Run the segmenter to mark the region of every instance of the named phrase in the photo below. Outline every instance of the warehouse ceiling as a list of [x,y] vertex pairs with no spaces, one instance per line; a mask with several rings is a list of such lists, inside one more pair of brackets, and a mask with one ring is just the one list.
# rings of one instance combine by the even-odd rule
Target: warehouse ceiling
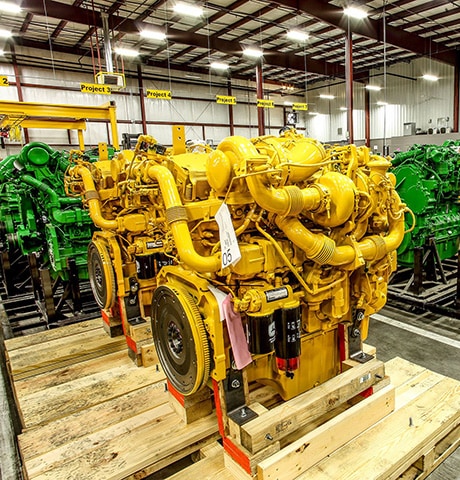
[[[345,77],[345,46],[347,34],[351,34],[353,43],[353,63],[355,79],[365,79],[370,69],[400,62],[405,62],[423,56],[454,65],[460,45],[460,2],[407,0],[389,1],[355,1],[351,5],[364,9],[368,16],[361,20],[352,19],[344,15],[343,10],[351,2],[318,0],[216,0],[198,5],[203,8],[203,15],[196,18],[175,13],[173,8],[177,0],[115,0],[8,0],[19,4],[23,10],[17,14],[0,13],[1,26],[13,31],[12,48],[4,47],[6,52],[15,52],[18,64],[44,65],[51,62],[54,54],[71,53],[76,65],[88,67],[93,59],[99,71],[99,59],[104,63],[103,16],[107,18],[112,46],[139,50],[139,58],[124,63],[127,68],[133,68],[133,62],[176,70],[199,75],[207,72],[212,61],[229,63],[229,74],[232,78],[253,79],[255,74],[254,60],[242,55],[244,47],[254,47],[263,50],[263,79],[288,88],[301,88],[308,82],[334,77]],[[161,41],[142,38],[140,32],[147,29],[166,33],[166,40]],[[304,41],[291,41],[285,34],[292,29],[307,33],[309,38]],[[22,53],[21,46],[44,49],[43,56],[28,56]],[[119,69],[122,58],[115,58]]]

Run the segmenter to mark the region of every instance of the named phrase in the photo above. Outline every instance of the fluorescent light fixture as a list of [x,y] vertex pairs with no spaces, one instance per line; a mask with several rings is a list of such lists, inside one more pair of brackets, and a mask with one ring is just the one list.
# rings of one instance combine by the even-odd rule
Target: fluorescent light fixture
[[0,11],[8,13],[19,13],[23,10],[19,7],[20,6],[13,3],[0,1]]
[[328,99],[331,100],[335,98],[335,96],[334,95],[326,94],[320,94],[320,98],[324,99]]
[[11,31],[4,29],[0,29],[0,38],[8,38],[12,36],[12,35]]
[[114,50],[117,54],[122,56],[129,57],[135,57],[139,55],[139,52],[136,50],[130,49],[128,48],[116,47]]
[[152,30],[144,30],[140,31],[140,34],[143,38],[155,40],[162,41],[166,40],[166,34],[163,32]]
[[293,104],[294,103],[289,101],[285,101],[283,102],[285,106],[292,106]]
[[357,19],[363,19],[367,17],[367,13],[364,11],[358,8],[354,7],[348,7],[344,9],[344,14],[350,17]]
[[4,50],[0,49],[0,56],[3,56],[5,54]]
[[341,111],[347,111],[347,107],[343,107],[343,106],[339,108]]
[[289,30],[286,35],[291,40],[292,40],[300,42],[305,42],[309,37],[308,33],[303,32],[298,30]]
[[369,84],[365,86],[366,89],[372,91],[381,91],[381,87],[377,85],[373,85]]
[[219,62],[212,62],[210,65],[211,68],[218,70],[227,70],[229,67],[229,65],[225,63]]
[[425,74],[421,77],[425,80],[434,82],[440,80],[438,79],[440,78],[435,75],[429,74]]
[[249,57],[255,58],[259,58],[263,56],[263,52],[262,51],[255,48],[246,48],[243,50],[243,54]]
[[202,8],[191,5],[190,4],[178,3],[173,8],[174,12],[180,14],[193,17],[198,17],[202,16],[204,12]]
[[379,101],[378,100],[377,105],[382,106],[387,106],[388,104],[388,103],[383,101]]
[[308,115],[315,116],[319,115],[319,113],[317,112],[308,112]]

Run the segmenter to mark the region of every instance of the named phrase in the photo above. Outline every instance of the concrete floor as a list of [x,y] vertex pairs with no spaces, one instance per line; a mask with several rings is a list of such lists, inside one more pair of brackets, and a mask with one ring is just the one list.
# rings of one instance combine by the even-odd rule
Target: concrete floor
[[[429,313],[420,314],[391,307],[387,307],[371,320],[369,335],[366,342],[377,347],[377,357],[383,361],[399,356],[441,374],[460,380],[460,320],[444,317]],[[427,479],[432,480],[460,480],[460,448],[454,453],[433,472]],[[17,465],[17,459],[14,454],[10,459],[0,455],[0,480],[19,480],[21,477],[12,473]],[[7,415],[5,415],[3,382],[0,380],[0,407],[3,414],[0,418],[0,436],[11,432],[12,427]],[[4,451],[5,442],[12,443],[6,437],[0,438],[0,450]]]
[[[426,367],[430,370],[455,379],[460,380],[460,320],[442,316],[426,312],[418,314],[410,311],[405,311],[387,306],[378,314],[371,321],[367,343],[377,347],[377,357],[383,361],[387,361],[397,356]],[[428,476],[426,480],[460,480],[460,447]]]

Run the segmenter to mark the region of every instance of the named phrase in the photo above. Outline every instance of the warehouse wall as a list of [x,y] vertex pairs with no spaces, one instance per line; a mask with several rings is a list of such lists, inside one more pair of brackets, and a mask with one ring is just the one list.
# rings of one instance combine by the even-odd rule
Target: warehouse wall
[[[146,77],[143,81],[143,89],[171,90],[173,99],[169,101],[144,98],[148,133],[154,136],[158,141],[167,145],[171,143],[171,124],[184,124],[186,128],[186,135],[188,139],[212,140],[215,144],[230,134],[229,106],[216,104],[216,95],[228,95],[227,86],[175,83],[168,80],[153,80]],[[137,79],[127,77],[127,87],[121,92],[117,92],[110,95],[97,95],[80,93],[80,82],[94,83],[94,77],[89,74],[29,67],[20,67],[20,78],[24,102],[34,102],[83,105],[101,105],[111,100],[116,102],[120,141],[122,133],[142,133],[141,109]],[[236,81],[232,93],[237,99],[237,105],[233,106],[234,114],[235,134],[247,137],[258,136],[255,86],[248,82],[244,85]],[[285,96],[270,93],[268,86],[266,93],[275,103],[275,109],[265,109],[266,134],[276,134],[284,124],[284,101],[304,101],[303,97]],[[69,147],[69,138],[66,130],[51,130],[29,129],[30,141],[43,141],[56,146]],[[85,146],[95,146],[99,141],[109,141],[109,133],[106,123],[88,120],[88,127],[85,133]],[[0,89],[0,100],[18,100],[18,93],[15,85]],[[10,83],[14,83],[14,72],[11,65],[0,64],[0,74],[8,75]],[[7,142],[6,152],[2,151],[1,156],[16,152],[21,147],[19,143]],[[78,143],[77,132],[71,132],[71,142],[75,147]],[[305,116],[301,114],[298,128],[303,129],[305,125]]]
[[[371,144],[383,145],[383,138],[391,145],[388,139],[404,135],[404,124],[411,122],[423,131],[442,123],[452,127],[453,107],[453,68],[428,59],[419,59],[413,62],[388,67],[386,79],[387,89],[380,92],[370,92]],[[164,144],[171,144],[171,124],[185,124],[187,139],[211,139],[216,144],[231,132],[228,106],[215,104],[215,94],[228,95],[227,86],[220,78],[222,86],[210,84],[216,79],[209,76],[209,84],[202,85],[172,82],[168,77],[169,71],[157,71],[158,81],[149,71],[144,80],[144,89],[163,89],[172,91],[173,101],[145,99],[148,133]],[[139,91],[137,79],[127,78],[127,88],[122,92],[109,95],[93,95],[80,93],[79,82],[94,83],[93,75],[85,73],[21,66],[20,71],[24,101],[67,104],[100,105],[110,100],[116,100],[119,133],[142,133]],[[284,125],[284,101],[309,102],[309,112],[299,112],[298,128],[310,136],[324,142],[345,142],[347,138],[347,112],[340,109],[345,106],[345,81],[338,79],[329,82],[309,84],[306,96],[284,96],[270,92],[275,86],[265,85],[265,93],[275,102],[276,108],[264,110],[267,133],[276,135],[280,127]],[[258,136],[255,83],[232,80],[233,95],[237,97],[237,105],[233,107],[235,134],[250,137]],[[364,83],[354,82],[354,141],[360,145],[365,139]],[[34,129],[29,131],[31,141],[43,141],[66,148],[70,145],[67,131]],[[107,141],[109,133],[106,124],[99,122],[89,122],[85,138],[86,145],[92,146],[101,141]],[[18,100],[17,88],[13,85],[0,89],[0,99]],[[8,64],[0,64],[0,74],[9,76],[10,82],[14,82],[14,68]],[[371,82],[383,86],[384,79],[382,70],[371,71]],[[438,75],[441,80],[433,83],[421,79],[422,74],[428,71]],[[7,143],[8,149],[1,152],[1,156],[14,152],[21,144]],[[335,96],[334,100],[326,100],[319,97],[321,93],[328,93]],[[72,132],[70,138],[72,145],[77,146],[77,132]],[[376,105],[379,100],[388,102],[387,106]]]
[[[388,66],[386,77],[387,88],[378,92],[370,91],[370,112],[371,138],[373,142],[379,139],[404,136],[404,123],[415,123],[416,127],[426,132],[429,128],[433,128],[442,123],[452,127],[454,90],[454,71],[453,67],[428,59],[418,59],[413,62]],[[345,82],[338,80],[314,85],[309,91],[311,112],[319,112],[317,116],[310,115],[306,127],[310,134],[322,141],[340,141],[346,139],[346,111],[341,111],[339,107],[345,107]],[[354,138],[357,143],[365,139],[364,123],[365,119],[364,108],[364,83],[354,82]],[[370,83],[384,87],[384,71],[380,69],[370,72]],[[440,78],[438,82],[430,82],[421,78],[424,73],[436,74]],[[319,95],[324,93],[333,94],[336,98],[332,100],[319,99]],[[378,100],[388,102],[387,106],[377,105]],[[337,133],[341,127],[342,134]]]

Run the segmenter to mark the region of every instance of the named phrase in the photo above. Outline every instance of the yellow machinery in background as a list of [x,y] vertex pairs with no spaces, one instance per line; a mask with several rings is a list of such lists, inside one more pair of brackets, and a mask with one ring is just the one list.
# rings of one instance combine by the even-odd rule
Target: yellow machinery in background
[[109,102],[101,106],[87,106],[52,104],[47,104],[27,102],[0,101],[0,131],[9,134],[12,140],[20,141],[20,128],[58,129],[77,130],[80,151],[85,149],[83,131],[86,130],[86,121],[90,119],[109,120],[111,131],[111,141],[115,149],[119,149],[116,116],[116,107],[115,102]]
[[120,318],[133,356],[139,360],[142,345],[153,340],[161,363],[172,386],[182,395],[191,395],[213,381],[219,382],[244,370],[248,381],[255,380],[272,386],[287,400],[339,374],[342,362],[350,357],[363,362],[369,358],[362,350],[362,341],[367,337],[369,316],[385,305],[388,278],[396,266],[396,251],[404,236],[404,206],[396,193],[388,159],[370,153],[368,148],[351,145],[326,147],[289,129],[280,135],[248,139],[238,136],[225,138],[213,152],[187,153],[182,127],[175,127],[173,149],[163,147],[151,136],[140,136],[134,152],[123,152],[111,160],[74,166],[66,178],[69,191],[82,196],[99,231],[95,233],[89,248],[89,272],[94,293],[107,319]]

